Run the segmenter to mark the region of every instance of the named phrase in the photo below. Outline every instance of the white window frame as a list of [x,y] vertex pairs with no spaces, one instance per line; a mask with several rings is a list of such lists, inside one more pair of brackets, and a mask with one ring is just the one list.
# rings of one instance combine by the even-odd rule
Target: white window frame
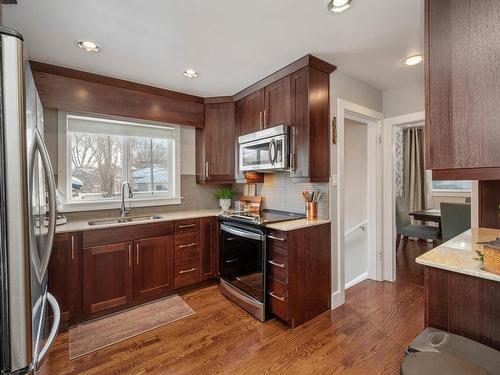
[[180,126],[175,124],[119,118],[110,116],[72,112],[58,111],[58,188],[62,195],[63,212],[71,212],[120,208],[121,206],[121,199],[85,201],[71,201],[71,173],[69,169],[71,166],[71,140],[68,134],[68,116],[82,116],[96,118],[106,120],[115,120],[140,125],[167,126],[175,130],[174,167],[174,172],[168,175],[174,178],[173,186],[175,190],[173,196],[165,197],[160,192],[148,197],[142,197],[126,198],[127,204],[131,207],[143,207],[165,205],[178,205],[182,202],[180,181],[181,177],[180,162],[181,154],[180,149],[181,145],[180,138]]

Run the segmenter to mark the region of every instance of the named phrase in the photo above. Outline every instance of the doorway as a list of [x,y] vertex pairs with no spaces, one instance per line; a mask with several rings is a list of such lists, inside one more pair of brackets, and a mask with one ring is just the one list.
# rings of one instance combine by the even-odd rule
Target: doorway
[[[336,223],[335,229],[332,234],[333,253],[332,258],[333,270],[332,268],[333,281],[332,308],[338,307],[345,302],[345,296],[346,282],[348,287],[367,278],[375,280],[383,280],[381,255],[382,251],[382,157],[381,145],[382,139],[382,124],[383,114],[365,107],[341,99],[337,99],[336,155],[333,155],[336,169],[330,189],[331,196],[336,198],[331,200],[331,215]],[[366,182],[365,187],[358,189],[357,193],[350,190],[346,195],[346,165],[348,168],[352,160],[346,161],[346,157],[351,158],[350,154],[352,150],[346,150],[346,127],[352,126],[362,126],[366,134],[366,158],[366,171],[361,179]],[[355,258],[356,253],[366,254],[366,264],[364,259],[360,262],[347,264],[346,260],[350,262]],[[358,210],[358,215],[351,215],[346,219],[346,212],[351,209]],[[363,194],[362,202],[351,203],[357,198],[355,194]],[[347,176],[349,180],[360,178],[360,173],[351,177],[351,169]],[[346,255],[346,236],[349,247],[350,254]],[[358,241],[352,241],[351,235],[359,235]],[[364,132],[358,128],[353,128],[355,134]],[[349,268],[349,280],[346,279],[346,267]],[[351,129],[347,129],[348,142],[351,135]]]

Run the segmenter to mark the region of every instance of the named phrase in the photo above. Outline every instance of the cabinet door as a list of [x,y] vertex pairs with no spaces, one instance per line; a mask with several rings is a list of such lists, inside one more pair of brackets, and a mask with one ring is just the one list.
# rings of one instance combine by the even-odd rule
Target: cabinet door
[[[487,0],[457,0],[451,1],[427,0],[425,14],[426,37],[425,66],[426,98],[426,163],[428,169],[459,169],[493,167],[500,167],[500,153],[498,147],[500,143],[500,29],[499,24],[500,2]],[[467,179],[472,170],[465,170],[458,173],[454,178]],[[498,170],[492,170],[491,179],[498,179]]]
[[222,182],[227,181],[234,180],[235,169],[234,165],[235,159],[231,157],[234,153],[234,145],[235,107],[235,103],[221,103],[217,104],[206,104],[205,109],[204,148],[206,161],[205,168],[206,179],[213,182],[218,181]]
[[308,102],[309,84],[309,70],[307,66],[291,75],[291,106],[292,110],[291,127],[290,147],[291,169],[290,176],[296,178],[309,177],[309,153],[310,149],[309,124],[309,106]]
[[126,306],[132,301],[133,292],[132,263],[132,252],[133,242],[120,243],[91,247],[83,249],[83,309],[85,314],[93,314]]
[[288,76],[269,85],[265,89],[265,110],[263,116],[263,124],[264,128],[280,125],[290,125],[290,82],[291,78]]
[[205,280],[216,277],[218,273],[218,256],[219,246],[218,223],[216,218],[210,217],[210,218],[201,218],[200,244],[201,248],[201,259],[202,279]]
[[82,312],[81,261],[81,233],[66,233],[64,234],[59,234],[55,237],[48,273],[48,285],[49,291],[57,300],[61,309],[61,316],[62,326],[66,327],[70,324],[77,322],[81,319]]
[[263,129],[263,118],[265,107],[265,89],[261,89],[251,94],[250,94],[244,98],[244,102],[243,121],[245,130],[245,134],[257,131]]
[[159,237],[134,241],[134,300],[143,300],[159,296],[173,289],[174,287],[174,236],[169,236]]

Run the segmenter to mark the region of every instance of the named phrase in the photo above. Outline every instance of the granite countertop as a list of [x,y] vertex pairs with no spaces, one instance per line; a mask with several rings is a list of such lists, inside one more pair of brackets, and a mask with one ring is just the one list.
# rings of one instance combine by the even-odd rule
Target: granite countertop
[[[149,215],[137,215],[140,216],[161,216],[161,219],[139,221],[118,223],[113,223],[97,225],[89,225],[88,220],[76,221],[70,221],[66,224],[60,225],[56,227],[56,233],[62,233],[83,231],[105,229],[109,228],[136,225],[143,225],[168,221],[188,219],[208,217],[216,216],[221,212],[220,209],[202,209],[200,210],[194,210],[160,213],[156,213]],[[106,219],[98,218],[97,221]]]
[[289,231],[325,224],[332,222],[330,220],[320,219],[312,221],[309,221],[305,219],[297,219],[295,220],[285,221],[267,225],[267,228],[279,230],[284,231]]
[[476,244],[479,242],[493,240],[500,236],[500,230],[481,228],[473,228],[469,230],[416,258],[416,262],[423,265],[442,269],[477,277],[500,282],[500,275],[482,270],[483,262],[474,259],[478,257],[476,250],[483,250],[483,245]]

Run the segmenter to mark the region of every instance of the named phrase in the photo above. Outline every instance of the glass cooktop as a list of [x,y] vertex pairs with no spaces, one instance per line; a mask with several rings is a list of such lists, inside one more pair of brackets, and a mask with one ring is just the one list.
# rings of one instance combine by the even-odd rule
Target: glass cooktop
[[227,220],[232,220],[241,222],[245,222],[254,224],[263,225],[284,221],[306,218],[304,214],[295,213],[283,211],[267,209],[263,209],[260,214],[247,211],[240,211],[222,214],[218,216]]

